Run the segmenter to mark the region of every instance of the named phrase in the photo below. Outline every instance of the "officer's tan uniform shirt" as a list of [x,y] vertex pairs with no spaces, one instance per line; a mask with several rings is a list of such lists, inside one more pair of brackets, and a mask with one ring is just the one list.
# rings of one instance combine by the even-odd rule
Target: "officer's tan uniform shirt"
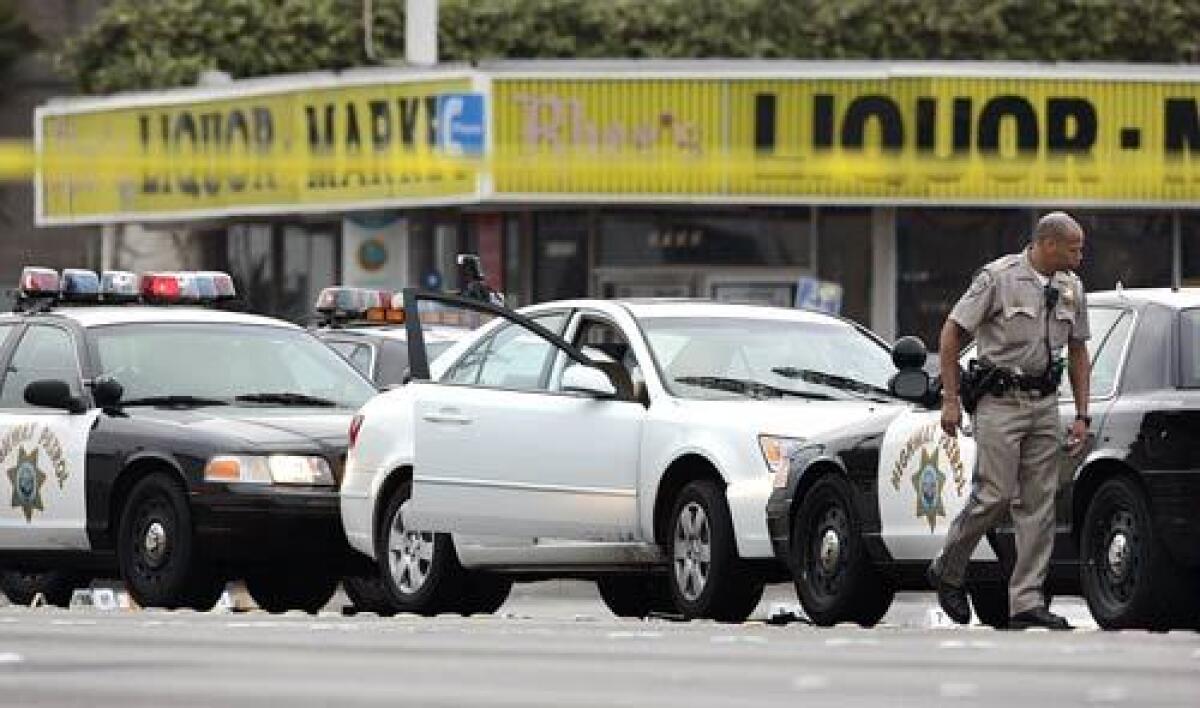
[[[1042,374],[1048,362],[1046,347],[1047,321],[1044,291],[1026,252],[1005,256],[984,266],[948,316],[977,338],[978,357],[1000,366],[1033,376]],[[1058,355],[1069,340],[1085,341],[1091,337],[1086,305],[1086,296],[1080,279],[1072,272],[1059,271],[1049,281],[1058,292],[1057,302],[1049,319],[1049,340],[1052,351]]]

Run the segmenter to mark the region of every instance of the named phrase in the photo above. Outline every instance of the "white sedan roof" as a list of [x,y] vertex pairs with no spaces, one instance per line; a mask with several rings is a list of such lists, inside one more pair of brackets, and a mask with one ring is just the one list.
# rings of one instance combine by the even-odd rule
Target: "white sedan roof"
[[645,298],[617,300],[580,299],[542,303],[522,310],[529,314],[542,310],[566,307],[591,308],[607,311],[620,307],[626,309],[639,319],[660,317],[667,318],[729,318],[752,319],[813,323],[844,322],[838,318],[824,313],[808,310],[760,305],[726,303],[709,300],[669,298],[658,299]]

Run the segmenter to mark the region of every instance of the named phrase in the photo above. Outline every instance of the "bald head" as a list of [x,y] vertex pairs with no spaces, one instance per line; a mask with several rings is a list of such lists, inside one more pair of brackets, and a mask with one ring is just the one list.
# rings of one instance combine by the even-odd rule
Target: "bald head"
[[1082,261],[1082,251],[1084,244],[1084,233],[1078,222],[1066,213],[1061,211],[1055,211],[1046,214],[1038,221],[1033,232],[1032,257],[1038,270],[1046,274],[1058,271],[1074,270],[1079,267]]
[[1040,218],[1036,225],[1033,234],[1033,241],[1043,241],[1047,239],[1063,240],[1072,236],[1077,233],[1083,233],[1080,225],[1070,216],[1066,213],[1061,211],[1053,211]]

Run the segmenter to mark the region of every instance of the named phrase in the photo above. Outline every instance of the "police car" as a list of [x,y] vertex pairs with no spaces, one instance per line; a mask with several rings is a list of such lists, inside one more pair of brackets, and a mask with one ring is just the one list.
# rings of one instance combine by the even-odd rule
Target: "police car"
[[[1046,591],[1050,594],[1083,594],[1096,623],[1105,628],[1196,627],[1200,619],[1200,330],[1200,289],[1182,290],[1120,290],[1089,295],[1092,427],[1088,446],[1073,459],[1064,451],[1058,463],[1057,533]],[[824,626],[847,620],[872,625],[884,615],[896,590],[928,590],[923,573],[943,544],[946,530],[969,496],[976,446],[969,434],[950,439],[940,431],[939,393],[918,368],[924,359],[924,345],[908,351],[897,342],[897,390],[925,403],[811,438],[794,455],[766,509],[775,552],[789,564],[800,600],[811,619]],[[1015,553],[1011,527],[1001,527],[976,549],[967,587],[977,618],[996,627],[1007,624],[1006,577]],[[1075,415],[1067,380],[1058,393],[1064,430]]]
[[0,579],[11,600],[24,601],[39,591],[51,602],[66,604],[74,587],[118,572],[135,602],[143,606],[208,608],[218,599],[227,578],[244,578],[251,596],[266,610],[316,609],[327,603],[350,556],[339,521],[337,490],[351,415],[376,389],[344,360],[299,327],[273,319],[200,306],[235,297],[228,275],[211,273],[120,273],[30,268],[23,273],[16,312],[0,316],[0,481],[6,487],[0,511]]
[[[396,320],[392,292],[350,287],[332,287],[321,290],[315,306],[320,321],[313,333],[345,358],[357,369],[381,388],[402,384],[408,371],[409,361],[406,328]],[[423,337],[427,359],[432,360],[470,332],[473,327],[463,318],[444,316],[432,312],[424,314]]]
[[[908,405],[889,397],[885,387],[894,370],[887,346],[867,330],[843,320],[814,312],[698,301],[574,300],[539,304],[515,312],[477,303],[469,304],[497,317],[429,364],[414,350],[412,383],[372,398],[355,419],[341,496],[343,521],[351,545],[376,560],[393,607],[421,613],[493,611],[504,601],[513,580],[564,576],[596,578],[602,599],[619,616],[642,616],[655,611],[741,622],[759,602],[764,582],[785,576],[774,559],[763,513],[774,477],[805,438]],[[451,296],[407,292],[405,319],[411,323],[422,301],[460,302]]]

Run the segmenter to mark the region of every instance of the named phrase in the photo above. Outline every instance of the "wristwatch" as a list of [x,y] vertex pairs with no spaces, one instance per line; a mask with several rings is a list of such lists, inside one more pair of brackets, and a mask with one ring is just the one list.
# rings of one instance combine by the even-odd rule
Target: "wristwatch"
[[1084,414],[1076,414],[1075,420],[1083,421],[1086,426],[1090,428],[1092,421],[1091,416]]

